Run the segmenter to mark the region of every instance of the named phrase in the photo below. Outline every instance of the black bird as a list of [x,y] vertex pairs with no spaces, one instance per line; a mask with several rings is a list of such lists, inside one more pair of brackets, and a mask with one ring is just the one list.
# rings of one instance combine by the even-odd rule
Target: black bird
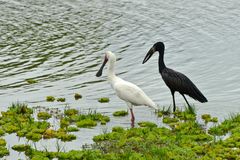
[[174,105],[173,111],[175,111],[176,110],[174,93],[177,91],[182,95],[188,105],[189,106],[190,106],[185,96],[183,95],[185,94],[202,103],[209,101],[205,98],[205,97],[200,91],[188,77],[181,73],[173,70],[169,68],[167,68],[164,62],[164,53],[165,47],[163,42],[158,42],[153,45],[153,46],[148,52],[143,61],[143,64],[148,61],[153,54],[157,51],[159,52],[159,63],[158,61],[159,67],[159,73],[161,74],[162,78],[167,86],[168,86],[171,92],[173,100],[173,107]]

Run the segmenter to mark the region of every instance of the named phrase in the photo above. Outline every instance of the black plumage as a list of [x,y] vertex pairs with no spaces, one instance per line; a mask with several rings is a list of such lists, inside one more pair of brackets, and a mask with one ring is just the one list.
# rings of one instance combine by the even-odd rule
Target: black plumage
[[143,61],[144,64],[151,56],[152,56],[154,52],[158,51],[159,53],[159,63],[158,61],[159,67],[159,72],[161,75],[163,80],[170,90],[172,95],[173,101],[173,106],[174,106],[173,110],[175,111],[176,109],[174,93],[177,91],[178,92],[182,95],[188,105],[189,106],[190,106],[185,96],[184,97],[185,94],[202,103],[209,101],[205,98],[205,97],[190,79],[182,73],[178,72],[166,67],[164,61],[164,53],[165,47],[163,42],[158,42],[153,45],[153,46],[149,51]]

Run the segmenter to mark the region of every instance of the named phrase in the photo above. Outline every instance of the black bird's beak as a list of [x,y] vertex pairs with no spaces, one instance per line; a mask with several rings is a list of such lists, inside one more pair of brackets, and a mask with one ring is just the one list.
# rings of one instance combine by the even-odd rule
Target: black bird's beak
[[103,63],[99,70],[96,74],[97,77],[100,77],[102,74],[103,69],[106,64],[108,60],[109,59],[105,56]]
[[148,52],[144,59],[142,63],[143,64],[149,60],[154,53],[156,51],[154,45]]

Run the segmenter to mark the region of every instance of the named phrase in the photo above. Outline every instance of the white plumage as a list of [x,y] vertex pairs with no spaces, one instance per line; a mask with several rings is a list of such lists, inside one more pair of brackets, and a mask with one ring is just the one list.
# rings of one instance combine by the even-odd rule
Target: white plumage
[[103,64],[100,69],[96,75],[98,77],[102,75],[102,71],[105,64],[108,62],[108,80],[115,91],[118,97],[126,102],[131,112],[131,116],[132,126],[134,125],[134,122],[135,118],[132,109],[133,106],[137,106],[142,105],[148,106],[152,108],[157,109],[157,107],[155,103],[143,92],[143,90],[134,84],[124,80],[120,78],[115,75],[114,68],[116,60],[116,57],[112,52],[108,51],[105,54],[105,58]]
[[[151,107],[155,109],[157,109],[155,104],[140,88],[134,84],[131,83],[123,80],[117,77],[115,77],[119,79],[113,83],[113,88],[115,91],[118,97],[123,100],[127,102],[132,103],[130,104],[136,106],[140,105],[143,105]],[[131,108],[130,105],[129,107]]]

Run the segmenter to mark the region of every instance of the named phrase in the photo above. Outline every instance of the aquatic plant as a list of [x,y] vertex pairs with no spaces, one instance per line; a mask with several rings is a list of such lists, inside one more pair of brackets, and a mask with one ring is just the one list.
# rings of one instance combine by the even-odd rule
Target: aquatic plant
[[179,119],[177,118],[167,117],[163,117],[163,120],[162,118],[163,123],[168,123],[166,124],[175,123],[179,121]]
[[64,98],[57,98],[57,102],[65,102],[66,99]]
[[69,120],[66,116],[65,118],[60,119],[60,128],[67,128],[70,124]]
[[236,114],[234,114],[229,117],[229,118],[225,120],[220,124],[210,128],[208,131],[208,133],[212,135],[216,135],[221,136],[219,135],[224,135],[233,130],[239,128],[240,118],[240,113]]
[[[0,129],[0,136],[3,136],[5,133],[3,129],[1,127]],[[1,125],[0,124],[0,126],[1,126]]]
[[19,131],[21,129],[19,127],[15,125],[10,123],[6,123],[6,124],[2,126],[2,127],[6,133],[10,133],[9,134]]
[[[175,112],[171,113],[162,114],[162,118],[158,118],[164,122],[164,127],[158,127],[157,124],[150,122],[140,122],[137,124],[141,127],[125,129],[119,126],[112,127],[112,132],[106,132],[92,138],[95,143],[90,150],[78,150],[65,152],[59,147],[56,152],[50,152],[47,150],[39,151],[25,144],[13,145],[12,149],[23,153],[31,159],[63,159],[101,159],[99,160],[114,159],[118,160],[125,159],[159,159],[160,156],[163,159],[184,159],[188,160],[197,159],[239,159],[240,151],[240,114],[232,115],[221,123],[211,123],[213,126],[208,129],[204,128],[205,125],[199,123],[196,119],[195,113],[186,109],[182,110],[177,109]],[[68,133],[79,129],[75,125],[79,127],[91,127],[96,125],[100,122],[106,122],[110,120],[109,117],[91,110],[86,113],[78,112],[78,110],[70,109],[65,111],[65,116],[60,119],[60,129],[54,130],[48,121],[38,121],[33,118],[32,110],[24,104],[13,104],[6,112],[1,112],[0,121],[0,135],[7,133],[16,133],[18,136],[25,137],[29,140],[36,142],[41,139],[56,138],[60,141],[71,141],[76,139],[75,135]],[[0,157],[7,156],[9,152],[6,147],[6,141],[0,137]],[[225,134],[229,135],[223,139],[216,136]],[[209,119],[209,115],[205,115],[203,119]],[[210,117],[210,122],[212,122],[214,117]]]
[[[105,123],[110,121],[110,118],[109,117],[104,115],[100,113],[98,113],[95,111],[89,110],[88,113],[81,113],[75,114],[75,111],[73,110],[66,113],[68,113],[68,118],[67,116],[68,121],[72,122],[70,123],[77,122],[78,122],[82,120],[89,119],[90,119],[97,122]],[[74,114],[69,114],[72,113]]]
[[103,103],[107,103],[111,100],[107,97],[101,97],[103,98],[99,98],[98,101],[98,102]]
[[115,111],[113,114],[113,116],[124,116],[128,115],[128,112],[124,110],[120,110],[122,111]]
[[171,106],[167,107],[163,106],[162,109],[161,109],[156,112],[158,116],[158,117],[162,117],[164,115],[170,115],[171,113]]
[[51,96],[47,96],[46,99],[47,102],[51,102],[55,101],[55,97]]
[[37,115],[38,119],[46,120],[50,118],[51,118],[51,114],[50,114],[47,112],[39,112]]
[[195,121],[196,119],[195,107],[193,106],[189,106],[184,108],[186,109],[184,110],[179,110],[177,107],[177,110],[173,113],[175,117],[180,119],[178,120],[189,121]]
[[6,144],[6,143],[5,139],[0,138],[0,146],[5,146]]
[[9,150],[8,152],[7,148],[5,148],[6,144],[6,141],[4,139],[0,138],[0,158],[5,156],[9,155]]
[[62,128],[66,128],[67,131],[69,129],[67,129],[70,124],[75,124],[75,122],[77,126],[80,127],[86,128],[96,126],[97,124],[97,122],[99,122],[103,125],[104,125],[111,120],[110,119],[109,117],[96,112],[96,111],[89,110],[88,113],[79,113],[79,111],[75,109],[68,109],[64,111],[65,117],[60,120],[60,127]]
[[41,122],[35,121],[33,117],[32,118],[32,113],[33,113],[32,109],[28,108],[27,105],[19,103],[14,103],[16,104],[12,104],[6,112],[2,112],[2,115],[1,120],[5,122],[2,126],[3,131],[10,134],[13,133],[17,133],[17,136],[21,137],[25,137],[30,140],[37,141],[41,139],[42,138],[41,134],[51,125],[47,122]]
[[23,152],[29,149],[30,149],[30,145],[23,144],[20,144],[12,146],[12,149],[19,152]]
[[201,117],[205,122],[206,123],[210,122],[211,120],[211,115],[209,114],[203,114]]
[[[84,159],[98,159],[102,160],[109,159],[114,159],[118,160],[125,159],[159,159],[160,156],[163,159],[184,159],[188,160],[197,159],[239,159],[240,147],[240,130],[238,116],[233,117],[230,119],[232,123],[237,123],[231,127],[232,134],[225,140],[213,141],[213,136],[206,133],[204,128],[194,119],[188,120],[182,120],[176,116],[174,119],[170,116],[164,116],[164,117],[172,118],[174,122],[169,124],[174,124],[171,129],[164,127],[159,127],[155,124],[150,122],[144,122],[138,123],[143,125],[143,127],[126,129],[118,126],[112,128],[112,132],[95,136],[93,139],[95,143],[94,148],[89,150],[78,150],[66,152],[48,152],[38,151],[34,149],[30,149],[24,153],[31,158],[40,156],[42,159],[47,158],[51,159],[55,158],[60,159]],[[67,137],[65,129],[60,129],[58,132],[64,140]]]
[[97,125],[96,121],[95,121],[91,119],[85,119],[80,121],[79,120],[76,124],[78,127],[83,128],[87,128],[92,127]]
[[184,108],[186,109],[182,112],[185,112],[189,114],[196,115],[196,107],[193,105],[189,106],[185,106]]
[[214,123],[217,123],[218,122],[218,118],[216,117],[212,117],[210,121]]
[[2,146],[0,146],[0,158],[4,157],[5,156],[9,155],[9,151],[7,150],[8,149]]
[[39,141],[42,137],[42,135],[38,133],[37,133],[30,132],[26,134],[26,138],[29,140],[33,140],[31,141],[35,142]]
[[107,122],[103,120],[99,123],[102,125],[106,125]]
[[76,139],[76,136],[72,134],[68,134],[64,131],[60,130],[56,132],[55,133],[55,137],[59,139],[60,139],[65,142],[66,141],[71,141]]
[[67,132],[75,132],[80,130],[78,128],[73,126],[69,126],[67,129]]
[[16,103],[12,103],[12,105],[10,106],[8,111],[3,113],[7,113],[10,114],[15,112],[17,114],[32,114],[33,112],[34,111],[30,108],[29,108],[27,104],[18,102]]
[[55,138],[56,137],[55,134],[56,136],[56,131],[50,128],[48,128],[43,134],[43,138],[46,139]]
[[25,81],[29,84],[39,83],[38,82],[38,81],[33,79],[26,79]]
[[76,109],[66,109],[68,110],[64,110],[64,113],[65,115],[70,117],[70,116],[78,114],[80,112]]
[[124,128],[119,126],[116,126],[112,128],[112,132],[121,132],[119,133],[124,132]]
[[156,124],[152,122],[142,121],[143,122],[138,122],[138,125],[141,127],[148,127],[152,128],[153,127],[157,127],[157,125]]
[[75,100],[81,99],[82,97],[82,95],[78,93],[74,93],[76,94],[74,96]]
[[[1,116],[0,118],[0,126],[5,124],[5,121],[1,120]],[[0,114],[1,114],[1,113],[0,112]]]

